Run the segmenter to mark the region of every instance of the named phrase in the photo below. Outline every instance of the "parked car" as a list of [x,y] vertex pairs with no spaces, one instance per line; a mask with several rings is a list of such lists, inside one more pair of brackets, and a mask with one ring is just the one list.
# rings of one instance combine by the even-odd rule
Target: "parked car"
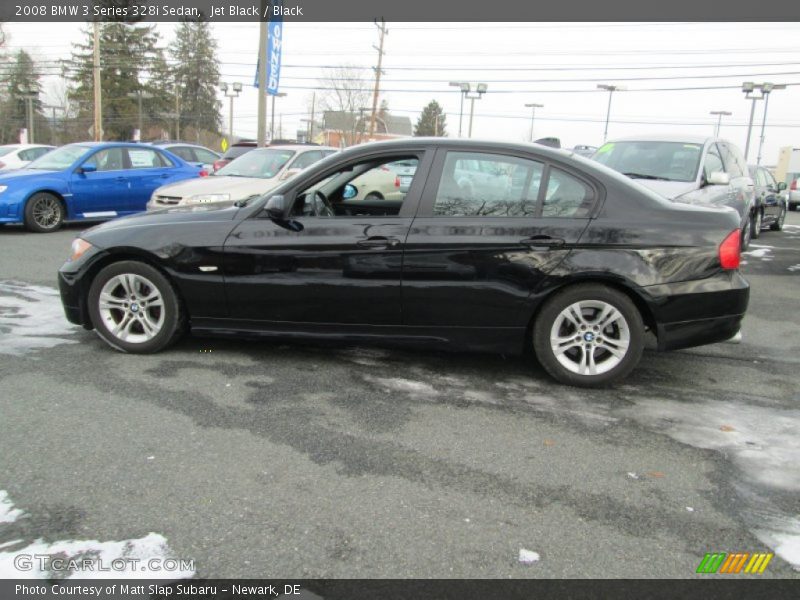
[[788,210],[797,210],[798,206],[800,206],[800,190],[798,187],[798,181],[800,178],[800,173],[787,173],[787,180],[789,181],[788,188]]
[[380,169],[372,170],[351,182],[357,187],[358,192],[354,199],[371,201],[388,200],[392,201],[402,199],[407,193],[417,167],[417,160],[405,160],[385,165]]
[[742,249],[747,249],[756,226],[754,182],[750,177],[746,163],[739,149],[730,142],[716,138],[700,136],[660,136],[633,137],[608,142],[599,148],[593,159],[630,177],[639,180],[642,184],[676,202],[708,206],[728,206],[736,210],[740,218]]
[[252,196],[262,194],[277,186],[281,182],[294,176],[305,168],[338,150],[332,147],[310,146],[272,146],[256,149],[234,160],[209,177],[165,185],[153,191],[151,198],[147,205],[147,210],[156,210],[181,205],[240,201]]
[[572,152],[584,157],[590,157],[596,152],[598,148],[594,146],[586,145],[577,145],[572,148]]
[[[152,353],[167,347],[188,328],[200,334],[412,344],[514,354],[533,349],[547,372],[561,382],[581,386],[605,385],[624,378],[639,362],[647,330],[655,336],[660,351],[724,341],[737,333],[748,303],[749,286],[740,273],[739,217],[733,210],[674,203],[597,162],[543,146],[442,138],[411,138],[354,146],[312,166],[260,198],[231,205],[188,206],[115,220],[83,232],[73,243],[72,255],[59,271],[60,292],[68,320],[94,330],[111,346],[123,352]],[[355,200],[354,180],[389,163],[416,160],[418,165],[407,194],[395,203]],[[479,194],[467,195],[454,180],[458,162],[473,159],[506,180],[508,171],[524,170],[530,184],[491,201]]]
[[205,172],[210,175],[214,170],[214,163],[219,160],[222,156],[221,154],[203,146],[181,142],[167,141],[157,141],[150,144],[160,147],[190,163],[201,163]]
[[230,145],[220,158],[215,161],[212,166],[214,173],[231,162],[235,159],[257,148],[258,146],[256,141],[250,140],[244,140]]
[[22,168],[26,166],[31,162],[52,150],[56,146],[35,144],[12,144],[0,146],[0,171],[7,171]]
[[92,220],[110,218],[143,211],[153,190],[165,183],[198,177],[202,167],[193,165],[159,148],[133,143],[87,142],[66,145],[51,151],[22,169],[0,175],[0,223],[23,223],[30,230],[36,232],[51,232],[59,229],[65,220]]
[[770,171],[762,166],[749,165],[749,173],[755,184],[756,216],[752,234],[752,238],[758,238],[763,228],[768,228],[774,231],[782,230],[788,208],[787,204],[786,185],[783,181],[778,183]]

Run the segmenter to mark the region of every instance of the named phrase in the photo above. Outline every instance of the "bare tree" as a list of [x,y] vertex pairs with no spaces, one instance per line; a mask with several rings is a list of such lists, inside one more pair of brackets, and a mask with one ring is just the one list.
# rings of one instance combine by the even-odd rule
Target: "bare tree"
[[369,105],[371,92],[365,69],[351,65],[344,65],[331,70],[319,82],[322,88],[320,102],[325,113],[325,129],[339,133],[344,144],[348,146],[360,142],[364,136],[365,111],[369,110]]

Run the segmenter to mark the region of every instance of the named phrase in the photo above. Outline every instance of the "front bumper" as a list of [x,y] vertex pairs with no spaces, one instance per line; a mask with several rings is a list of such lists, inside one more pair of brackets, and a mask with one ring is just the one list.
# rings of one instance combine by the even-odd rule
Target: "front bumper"
[[738,271],[722,271],[717,275],[708,279],[650,286],[643,288],[650,297],[648,302],[654,317],[659,350],[672,350],[703,345],[725,341],[733,337],[739,330],[749,302],[749,284]]

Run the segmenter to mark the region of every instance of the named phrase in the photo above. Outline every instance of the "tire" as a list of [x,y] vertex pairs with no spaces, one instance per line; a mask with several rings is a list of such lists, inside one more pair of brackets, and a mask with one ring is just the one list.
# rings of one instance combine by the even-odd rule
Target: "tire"
[[770,225],[770,231],[782,231],[786,216],[787,208],[784,206],[775,222]]
[[[547,300],[535,320],[532,334],[534,351],[540,363],[553,378],[564,384],[580,387],[600,387],[612,384],[625,378],[638,364],[643,351],[644,327],[640,312],[629,297],[616,290],[601,284],[580,284],[568,288]],[[606,322],[606,326],[595,326],[594,322],[602,320]],[[591,346],[591,352],[587,354],[586,346]],[[589,364],[589,357],[595,365]],[[562,338],[559,343],[554,338]],[[559,346],[563,351],[557,353]],[[616,349],[613,354],[609,348]]]
[[56,231],[63,225],[64,217],[64,206],[59,198],[52,194],[44,192],[37,192],[27,200],[24,210],[24,224],[29,231],[40,233],[48,233]]
[[741,233],[741,251],[745,251],[749,248],[750,242],[752,238],[753,222],[753,217],[751,214],[746,221]]
[[759,239],[761,232],[761,228],[763,220],[763,214],[761,210],[756,210],[752,218],[753,220],[752,226],[751,239]]
[[100,271],[92,282],[88,296],[88,311],[96,332],[104,341],[117,350],[128,353],[155,353],[167,347],[178,339],[184,331],[185,315],[175,289],[162,273],[149,265],[136,261],[123,261],[109,265]]
[[375,192],[371,192],[365,196],[364,201],[378,201],[383,200],[383,196],[379,193]]

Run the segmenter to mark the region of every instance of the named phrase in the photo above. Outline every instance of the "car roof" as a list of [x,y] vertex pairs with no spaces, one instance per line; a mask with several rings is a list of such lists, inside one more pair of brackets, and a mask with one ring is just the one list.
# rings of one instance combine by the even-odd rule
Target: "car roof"
[[641,141],[662,142],[691,143],[704,144],[709,141],[725,141],[711,136],[706,136],[694,134],[642,134],[644,135],[629,136],[607,140],[610,142]]
[[313,145],[295,144],[283,144],[279,145],[270,145],[258,148],[255,150],[272,150],[276,149],[283,150],[291,150],[303,152],[308,151],[331,150],[338,151],[339,149],[334,147]]

